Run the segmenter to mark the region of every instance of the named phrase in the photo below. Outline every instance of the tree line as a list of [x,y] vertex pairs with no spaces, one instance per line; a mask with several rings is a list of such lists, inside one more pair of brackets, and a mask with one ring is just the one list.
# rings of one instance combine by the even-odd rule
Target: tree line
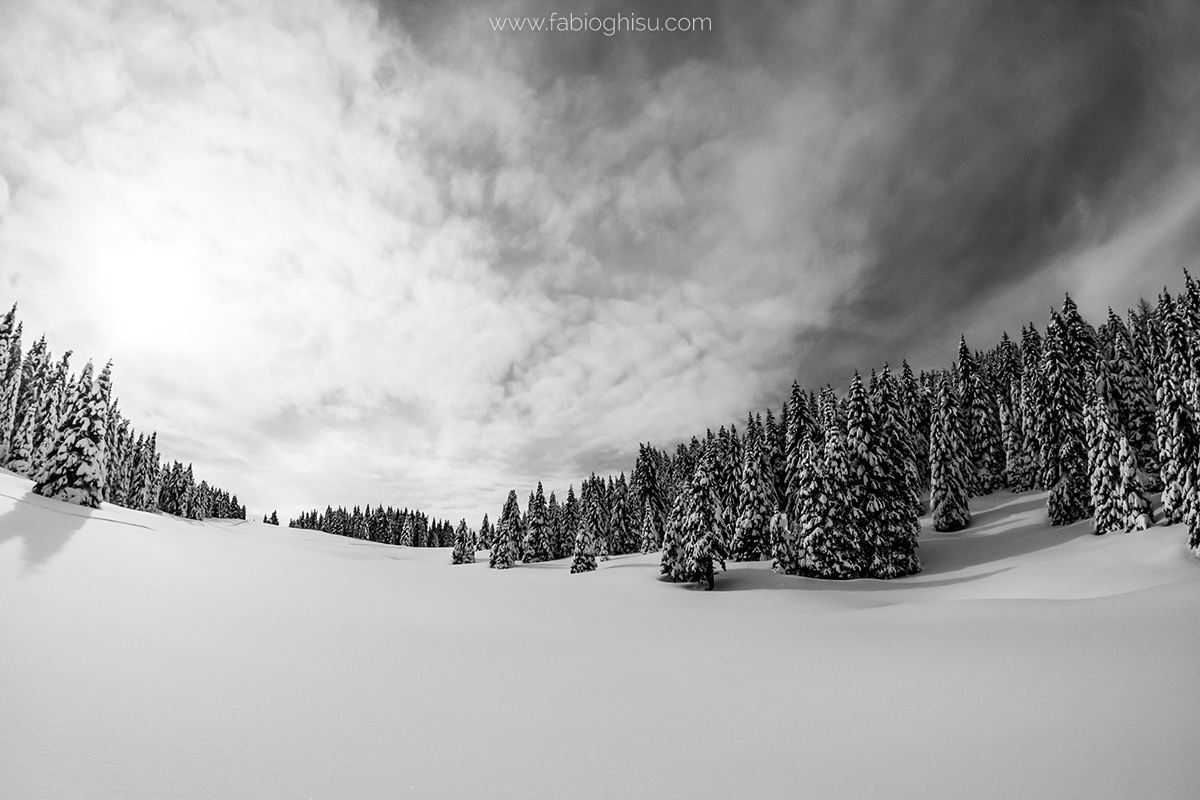
[[110,361],[96,377],[91,360],[76,374],[70,370],[71,350],[54,357],[43,335],[26,350],[22,349],[23,326],[15,305],[0,321],[0,465],[33,480],[35,494],[94,508],[104,501],[136,510],[157,511],[193,519],[213,517],[245,519],[245,509],[232,494],[203,480],[196,481],[191,464],[165,463],[157,450],[157,433],[136,431],[113,397]]
[[1185,290],[1175,298],[1165,288],[1154,305],[1143,300],[1123,317],[1111,310],[1098,328],[1085,321],[1069,293],[1041,331],[1030,321],[1016,343],[1005,333],[990,350],[972,350],[961,337],[956,360],[944,369],[914,373],[905,360],[897,376],[887,364],[864,379],[857,371],[843,396],[828,385],[813,393],[793,384],[789,399],[777,409],[748,415],[740,434],[735,423],[677,445],[673,453],[642,443],[630,476],[588,477],[577,499],[571,485],[562,504],[539,483],[522,512],[516,491],[510,491],[494,529],[485,520],[477,537],[467,530],[459,550],[490,549],[489,564],[495,568],[571,556],[571,572],[589,571],[611,554],[661,551],[661,574],[677,581],[712,581],[725,562],[767,559],[781,573],[831,579],[903,577],[920,571],[917,544],[921,516],[929,513],[934,531],[956,531],[971,524],[968,499],[1002,489],[1048,491],[1047,514],[1053,526],[1091,518],[1094,534],[1144,529],[1158,522],[1187,525],[1190,549],[1200,554],[1200,287],[1185,270]]

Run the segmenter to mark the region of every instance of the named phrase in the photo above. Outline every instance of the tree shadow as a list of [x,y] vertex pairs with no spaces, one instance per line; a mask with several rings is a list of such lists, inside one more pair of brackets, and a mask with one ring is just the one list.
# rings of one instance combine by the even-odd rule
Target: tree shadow
[[1025,555],[1060,545],[1075,539],[1093,535],[1088,518],[1066,526],[1050,526],[1045,512],[1046,492],[1034,492],[1012,495],[1006,492],[985,508],[973,513],[972,524],[963,530],[950,533],[939,533],[923,529],[918,551],[923,567],[923,574],[944,574]]
[[14,507],[0,518],[0,545],[11,539],[21,539],[23,543],[23,558],[26,571],[37,571],[58,553],[87,520],[93,518],[96,512],[91,509],[41,497],[29,491],[22,497],[2,495],[15,501]]
[[[929,517],[923,519],[918,551],[922,567],[921,573],[896,579],[874,579],[830,580],[778,574],[765,567],[731,567],[717,578],[717,590],[736,591],[771,590],[816,591],[844,590],[859,591],[901,590],[938,587],[973,582],[1007,571],[1014,567],[1000,562],[1060,545],[1072,540],[1093,535],[1088,519],[1058,528],[1049,524],[1045,509],[1048,492],[1028,492],[1019,494],[1003,491],[972,501],[972,523],[960,532],[940,533],[931,531]],[[983,566],[984,571],[970,571]]]

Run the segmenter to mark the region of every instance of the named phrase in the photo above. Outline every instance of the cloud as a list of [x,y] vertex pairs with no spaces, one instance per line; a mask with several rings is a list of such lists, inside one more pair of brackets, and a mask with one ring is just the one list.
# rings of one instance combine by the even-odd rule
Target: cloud
[[[472,520],[538,479],[559,490],[590,472],[628,468],[640,439],[667,445],[780,400],[789,381],[845,383],[851,369],[906,355],[934,360],[953,331],[989,332],[980,315],[1005,316],[999,298],[1041,300],[1041,292],[1082,279],[1086,262],[1123,277],[1122,263],[1184,259],[1195,216],[1188,182],[1160,180],[1194,161],[1195,90],[1187,54],[1196,15],[1180,5],[1055,5],[1032,13],[998,5],[812,2],[804,5],[695,3],[676,13],[713,16],[710,34],[597,36],[496,34],[488,16],[545,13],[550,3],[186,2],[21,2],[0,9],[0,291],[19,300],[29,331],[46,331],[53,347],[116,362],[116,389],[135,424],[159,430],[163,448],[264,510],[381,501]],[[651,13],[633,5],[582,4],[575,13]]]

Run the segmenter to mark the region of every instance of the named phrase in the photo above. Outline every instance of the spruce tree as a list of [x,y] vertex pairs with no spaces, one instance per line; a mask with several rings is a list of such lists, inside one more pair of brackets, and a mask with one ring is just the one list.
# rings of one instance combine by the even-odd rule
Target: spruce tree
[[452,564],[466,564],[475,562],[475,552],[473,539],[464,518],[462,519],[455,530],[452,554]]
[[911,432],[899,400],[899,388],[886,363],[879,376],[875,399],[876,449],[880,479],[878,499],[877,537],[871,544],[871,559],[867,574],[879,578],[894,578],[917,573],[921,568],[916,552],[922,509],[917,492],[917,477],[911,445]]
[[635,552],[638,544],[638,539],[634,536],[628,515],[628,489],[623,472],[613,484],[613,491],[610,503],[610,527],[613,554],[622,555]]
[[1164,291],[1159,300],[1158,316],[1162,330],[1162,346],[1156,367],[1156,430],[1159,450],[1160,474],[1163,487],[1161,499],[1164,516],[1168,523],[1183,522],[1189,464],[1196,449],[1196,431],[1186,399],[1186,383],[1189,373],[1187,336],[1178,312],[1169,294]]
[[1042,370],[1045,382],[1046,417],[1042,443],[1043,482],[1051,491],[1047,506],[1052,525],[1068,525],[1089,515],[1090,499],[1086,466],[1085,435],[1083,429],[1083,391],[1078,379],[1078,368],[1069,361],[1071,354],[1080,347],[1069,338],[1066,324],[1055,312],[1047,329],[1042,357]]
[[661,546],[660,575],[668,576],[675,582],[685,575],[686,559],[684,548],[682,525],[686,517],[686,497],[682,493],[677,495],[667,516]]
[[87,389],[79,392],[62,426],[57,447],[44,473],[32,489],[36,494],[98,509],[103,493],[102,473],[103,445],[107,410],[102,382],[91,380],[92,370],[90,361],[81,375],[80,386]]
[[492,531],[487,512],[483,516],[480,527],[477,544],[477,550],[490,550],[493,540]]
[[520,557],[520,511],[516,491],[511,489],[496,527],[494,539],[489,558],[489,567],[496,569],[506,569],[512,567]]
[[1090,476],[1089,483],[1091,502],[1094,509],[1092,523],[1095,535],[1122,530],[1124,526],[1124,499],[1121,495],[1122,488],[1120,443],[1122,438],[1116,430],[1116,417],[1105,401],[1104,389],[1100,388],[1096,392],[1087,414]]
[[1119,438],[1118,456],[1120,463],[1121,529],[1125,531],[1146,530],[1154,524],[1152,508],[1149,500],[1146,496],[1137,460],[1136,450],[1123,434]]
[[1022,367],[1019,406],[1021,418],[1020,425],[1022,432],[1022,463],[1029,470],[1021,484],[1031,489],[1044,489],[1042,457],[1042,442],[1045,426],[1045,384],[1041,366],[1042,358],[1042,339],[1035,326],[1031,323],[1023,328],[1021,350]]
[[969,494],[964,473],[971,468],[963,442],[956,396],[948,380],[942,380],[938,390],[937,406],[934,413],[931,429],[930,454],[931,496],[930,501],[933,530],[942,532],[959,530],[969,525],[971,518],[968,503]]
[[598,531],[598,504],[597,491],[594,476],[582,484],[580,501],[581,516],[576,526],[572,563],[570,570],[572,574],[597,570],[597,550],[596,535]]
[[874,560],[876,548],[886,548],[886,535],[881,518],[884,489],[884,465],[880,457],[876,417],[858,372],[856,370],[847,397],[846,412],[847,500],[846,505],[848,530],[857,534],[858,546],[855,550],[860,560],[854,570],[861,575],[867,575]]
[[822,464],[821,492],[813,506],[802,519],[806,567],[817,578],[846,579],[860,577],[863,558],[861,534],[850,527],[849,492],[849,469],[845,435],[839,415],[837,401],[831,387],[827,387],[821,394],[821,411],[824,445]]
[[715,452],[710,447],[700,459],[687,489],[686,514],[682,528],[683,543],[686,561],[685,569],[688,579],[695,581],[706,581],[709,590],[714,588],[716,566],[725,569],[725,544],[719,534],[718,527],[720,503],[715,482],[712,478]]
[[537,563],[550,560],[552,556],[547,506],[541,482],[538,482],[536,492],[531,492],[527,506],[527,519],[523,545],[523,555],[522,560],[526,563]]
[[774,508],[771,496],[775,494],[763,467],[768,463],[762,453],[763,433],[751,417],[747,425],[746,438],[742,448],[743,456],[740,491],[740,512],[733,539],[729,546],[729,558],[735,561],[757,561],[767,552],[767,527]]
[[580,506],[571,484],[568,489],[568,494],[563,507],[561,533],[562,537],[560,541],[558,553],[560,558],[564,558],[573,554],[576,536],[580,521]]
[[4,347],[4,369],[0,374],[0,464],[8,462],[9,443],[12,435],[22,376],[22,350],[21,343],[23,332],[23,325],[19,322],[12,328],[16,305],[5,318],[4,323],[0,330],[5,332],[3,343]]

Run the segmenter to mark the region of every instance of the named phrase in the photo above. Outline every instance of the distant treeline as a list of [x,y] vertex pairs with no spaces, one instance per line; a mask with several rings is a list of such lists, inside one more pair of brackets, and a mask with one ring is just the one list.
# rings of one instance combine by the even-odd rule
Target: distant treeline
[[71,350],[55,360],[43,336],[26,351],[22,350],[23,324],[17,320],[16,305],[0,320],[0,465],[32,479],[36,494],[95,508],[103,501],[138,510],[164,512],[194,519],[209,517],[245,519],[245,509],[235,496],[202,480],[197,484],[190,464],[185,468],[177,460],[169,465],[160,461],[155,432],[137,432],[112,398],[111,361],[96,378],[90,360],[77,375],[70,372]]
[[[373,509],[368,504],[365,509],[356,506],[352,509],[326,507],[324,514],[315,510],[303,513],[297,518],[289,520],[288,527],[315,530],[384,544],[423,547],[450,547],[454,543],[455,529],[449,521],[432,520],[420,511],[379,506]],[[263,521],[275,525],[269,517]]]
[[[1154,306],[1143,300],[1123,317],[1111,311],[1098,329],[1085,321],[1068,294],[1041,334],[1032,322],[1023,328],[1019,345],[1005,334],[992,349],[973,352],[961,338],[957,360],[944,370],[914,374],[906,361],[897,377],[886,364],[865,381],[856,373],[846,395],[838,397],[830,385],[814,393],[793,383],[790,398],[778,409],[748,415],[742,435],[733,424],[666,451],[642,444],[627,486],[624,475],[587,478],[578,502],[569,486],[567,503],[546,502],[540,482],[522,513],[515,490],[510,493],[493,531],[485,524],[478,544],[491,549],[489,563],[496,568],[572,555],[572,572],[591,570],[610,553],[662,551],[661,573],[676,580],[713,580],[714,570],[729,560],[771,559],[777,572],[822,578],[899,577],[921,570],[916,551],[920,516],[931,512],[934,531],[954,531],[971,524],[967,499],[1000,489],[1049,491],[1048,516],[1054,526],[1091,517],[1095,534],[1143,529],[1158,521],[1188,524],[1189,546],[1200,556],[1200,289],[1185,271],[1186,291],[1175,298],[1165,289]],[[1150,503],[1160,491],[1158,512]]]

